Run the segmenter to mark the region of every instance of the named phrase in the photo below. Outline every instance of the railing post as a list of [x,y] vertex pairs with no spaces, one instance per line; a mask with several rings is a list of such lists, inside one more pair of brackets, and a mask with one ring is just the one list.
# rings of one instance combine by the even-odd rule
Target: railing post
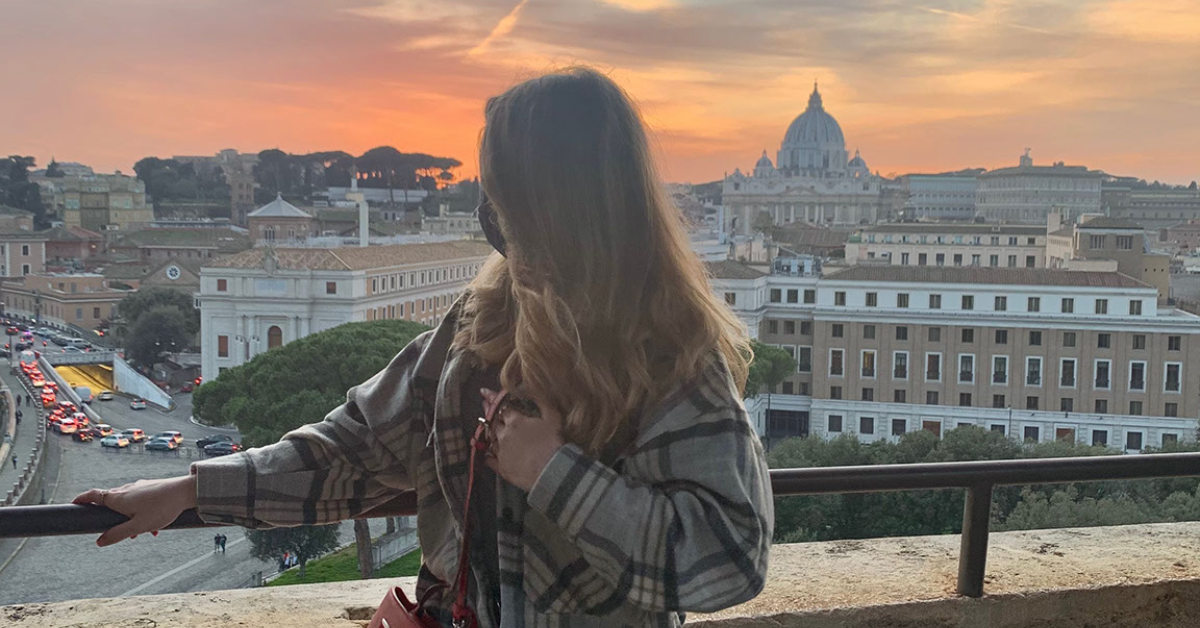
[[987,483],[970,486],[966,490],[960,550],[957,590],[959,595],[978,598],[982,596],[986,566],[993,484]]

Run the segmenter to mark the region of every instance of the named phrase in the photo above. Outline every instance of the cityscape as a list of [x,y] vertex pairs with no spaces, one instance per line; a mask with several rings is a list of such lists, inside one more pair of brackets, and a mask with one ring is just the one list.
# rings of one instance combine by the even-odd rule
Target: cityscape
[[[781,65],[760,106],[720,113],[703,133],[702,105],[672,110],[648,67],[597,50],[572,58],[602,64],[664,128],[662,194],[671,201],[717,297],[745,327],[755,353],[743,407],[772,469],[1008,461],[1091,457],[1143,461],[1200,451],[1200,164],[1194,151],[1165,168],[1123,131],[1103,151],[1070,139],[1056,111],[1021,135],[1002,125],[955,139],[873,128],[863,78],[812,62]],[[453,94],[404,90],[430,108],[446,106],[447,137],[381,122],[372,135],[321,127],[306,139],[292,109],[275,136],[214,123],[212,140],[158,130],[116,149],[16,133],[0,140],[0,313],[8,367],[0,375],[0,509],[64,504],[87,489],[187,474],[192,463],[266,445],[346,401],[346,390],[381,370],[417,333],[439,325],[497,252],[480,222],[485,196],[473,143],[483,120],[461,112],[465,100],[481,112],[494,77],[457,62],[444,71],[465,85]],[[985,487],[983,544],[1001,548],[986,581],[1005,605],[1033,591],[1065,596],[1071,603],[1033,602],[1038,613],[1074,626],[1120,602],[1090,596],[1105,587],[1149,587],[1175,611],[1152,622],[1150,601],[1103,626],[1193,626],[1200,573],[1200,486],[1193,458],[1180,459],[1169,473],[1145,469],[1059,480],[920,485],[922,492],[800,491],[775,496],[776,544],[784,548],[760,599],[699,619],[707,625],[784,613],[819,626],[871,626],[881,606],[953,600],[963,589],[973,489]],[[14,626],[233,625],[229,611],[269,600],[255,626],[297,614],[314,625],[365,625],[383,588],[332,581],[416,576],[421,560],[417,516],[371,516],[282,540],[262,530],[191,528],[100,550],[93,535],[8,537],[0,528],[0,615]],[[509,59],[576,48],[535,38],[536,27],[582,19],[523,0],[482,18],[455,1],[435,10],[465,24],[400,47],[415,60],[472,33],[463,58]],[[622,42],[658,19],[680,26],[688,10],[730,19],[732,40],[771,21],[680,1],[604,0],[593,17]],[[344,11],[339,20],[409,25],[410,2],[379,2]],[[1144,25],[1129,42],[1161,36],[1195,51],[1200,29]],[[922,7],[921,20],[945,17],[971,35],[989,14]],[[900,581],[937,582],[933,592],[863,581],[878,562]],[[811,563],[830,578],[802,600],[798,575]],[[709,77],[724,84],[706,105],[720,106],[734,71],[718,64]],[[1032,39],[1043,26],[1000,20],[993,26]],[[327,36],[349,46],[355,33],[339,21]],[[1035,626],[976,617],[948,625]],[[95,597],[130,609],[59,605]],[[912,611],[911,625],[932,625],[939,609]],[[209,615],[183,593],[228,605]],[[304,602],[285,597],[292,583],[310,584]],[[849,613],[845,624],[821,623],[830,610]],[[1105,25],[1133,18],[1107,6]],[[859,598],[825,590],[862,586]],[[776,90],[785,91],[791,108],[780,112]],[[1188,14],[1167,1],[1163,16]],[[439,80],[424,67],[411,80]],[[1130,564],[1108,550],[1124,544]],[[183,607],[186,621],[163,619]]]

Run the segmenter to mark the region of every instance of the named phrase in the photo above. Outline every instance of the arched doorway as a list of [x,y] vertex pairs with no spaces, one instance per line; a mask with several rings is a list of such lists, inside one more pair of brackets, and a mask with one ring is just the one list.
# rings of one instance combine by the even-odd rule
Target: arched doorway
[[271,326],[268,331],[268,349],[269,349],[281,346],[283,341],[282,336],[282,329],[278,326]]

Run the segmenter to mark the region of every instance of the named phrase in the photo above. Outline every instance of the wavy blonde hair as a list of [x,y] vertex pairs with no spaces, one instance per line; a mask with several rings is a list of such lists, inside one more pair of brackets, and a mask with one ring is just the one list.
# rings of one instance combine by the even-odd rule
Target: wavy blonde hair
[[492,204],[506,242],[506,258],[494,253],[471,283],[454,344],[472,351],[487,364],[500,365],[502,386],[523,396],[551,403],[564,415],[564,438],[596,456],[611,443],[627,443],[639,412],[722,357],[741,392],[748,371],[749,347],[745,325],[713,294],[703,264],[690,248],[680,213],[665,195],[653,164],[642,120],[628,96],[609,78],[589,68],[573,67],[525,81],[488,101],[480,151],[481,187]]

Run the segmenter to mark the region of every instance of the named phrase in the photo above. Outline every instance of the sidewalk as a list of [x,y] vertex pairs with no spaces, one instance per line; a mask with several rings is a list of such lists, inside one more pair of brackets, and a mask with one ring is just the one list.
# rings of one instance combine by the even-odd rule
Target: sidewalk
[[[20,425],[16,429],[16,433],[11,453],[7,455],[0,466],[0,502],[3,498],[3,494],[7,492],[17,480],[21,471],[29,460],[36,441],[37,430],[42,426],[38,425],[37,416],[34,409],[23,403],[19,408],[24,415]],[[26,394],[19,380],[8,372],[8,364],[2,364],[0,368],[0,379],[15,394]],[[12,463],[12,454],[17,454],[19,461],[19,469],[14,469]]]

